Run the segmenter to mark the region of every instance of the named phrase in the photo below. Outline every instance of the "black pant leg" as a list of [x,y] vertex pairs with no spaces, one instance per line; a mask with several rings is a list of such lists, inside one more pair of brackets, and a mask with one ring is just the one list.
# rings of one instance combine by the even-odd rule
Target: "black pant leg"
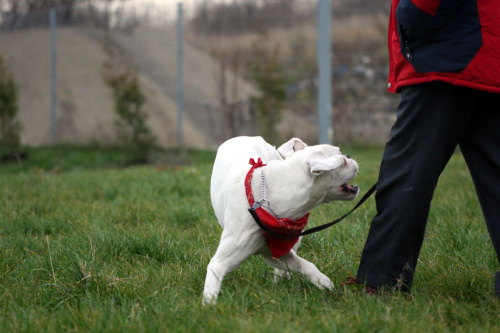
[[464,134],[460,142],[461,149],[470,171],[493,245],[500,263],[500,94],[494,94],[483,92],[478,92],[478,103],[474,111]]
[[386,145],[381,164],[376,196],[377,214],[372,222],[357,274],[357,280],[373,287],[379,287],[383,285],[399,286],[404,290],[411,288],[413,276],[423,239],[433,193],[440,174],[452,155],[466,127],[474,103],[470,89],[462,88],[439,82],[432,82],[403,88],[397,112],[397,119],[391,131],[391,136]]

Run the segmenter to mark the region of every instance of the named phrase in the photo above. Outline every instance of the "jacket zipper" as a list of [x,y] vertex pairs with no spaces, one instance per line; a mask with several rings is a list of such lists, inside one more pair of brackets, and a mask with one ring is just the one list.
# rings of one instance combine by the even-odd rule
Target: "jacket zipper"
[[409,44],[407,40],[405,40],[404,43],[406,53],[406,57],[409,62],[411,62],[413,58],[412,57],[410,50]]

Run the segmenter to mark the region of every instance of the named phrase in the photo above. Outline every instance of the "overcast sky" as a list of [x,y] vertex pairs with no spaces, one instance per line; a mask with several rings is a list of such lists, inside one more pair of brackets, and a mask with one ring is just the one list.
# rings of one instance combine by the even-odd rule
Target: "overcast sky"
[[[116,1],[112,1],[112,10],[120,8],[122,6],[127,7],[131,6],[135,8],[134,10],[140,13],[144,11],[147,12],[149,17],[154,21],[157,16],[162,23],[165,19],[171,20],[176,18],[177,12],[177,4],[181,2],[184,6],[185,17],[188,17],[197,3],[202,3],[203,0],[130,0],[126,2]],[[209,0],[212,2],[223,2],[226,0]]]

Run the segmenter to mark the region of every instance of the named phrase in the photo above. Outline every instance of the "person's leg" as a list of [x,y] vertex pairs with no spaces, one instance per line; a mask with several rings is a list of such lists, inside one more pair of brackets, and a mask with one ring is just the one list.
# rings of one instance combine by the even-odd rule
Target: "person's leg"
[[500,94],[491,94],[483,92],[478,92],[478,103],[472,115],[466,130],[459,144],[471,174],[491,239],[500,264],[500,146]]
[[386,285],[400,288],[407,291],[411,288],[413,276],[423,239],[433,193],[439,177],[454,151],[466,127],[474,103],[470,96],[472,90],[438,82],[432,82],[403,88],[397,112],[397,119],[391,131],[391,136],[386,145],[381,164],[376,196],[377,214],[372,222],[357,274],[357,280],[371,287],[377,288]]

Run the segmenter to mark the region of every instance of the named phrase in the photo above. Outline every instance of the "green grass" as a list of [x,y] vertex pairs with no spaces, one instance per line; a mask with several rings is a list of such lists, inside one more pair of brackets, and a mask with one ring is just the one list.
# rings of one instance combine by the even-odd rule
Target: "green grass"
[[[319,290],[298,275],[276,286],[272,281],[272,269],[258,257],[252,257],[225,279],[218,304],[213,307],[201,307],[201,297],[207,264],[217,247],[221,231],[210,206],[209,184],[214,152],[170,152],[158,159],[157,166],[123,167],[127,160],[126,154],[117,150],[65,147],[30,149],[30,159],[0,167],[0,330],[7,332],[23,331],[38,332],[64,331],[77,332],[360,332],[495,332],[500,330],[500,303],[493,297],[493,275],[498,266],[467,169],[460,153],[455,154],[443,175],[435,194],[426,236],[415,278],[413,293],[409,298],[396,293],[372,298],[352,291],[326,292]],[[314,263],[338,285],[355,272],[375,208],[374,199],[370,200],[351,217],[331,229],[305,238],[299,254]],[[342,147],[362,166],[357,181],[363,193],[376,181],[382,150],[378,148]],[[324,205],[311,213],[311,226],[325,223],[347,211],[354,203],[343,202]]]

